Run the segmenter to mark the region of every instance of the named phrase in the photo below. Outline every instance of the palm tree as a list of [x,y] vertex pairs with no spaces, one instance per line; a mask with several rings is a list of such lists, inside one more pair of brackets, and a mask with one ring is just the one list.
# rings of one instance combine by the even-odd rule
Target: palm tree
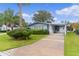
[[[15,22],[18,26],[20,22],[19,20],[20,18],[19,13],[15,13],[17,14],[13,17],[15,20]],[[24,17],[23,19],[22,17],[22,26],[25,27],[26,26],[25,21]]]
[[3,13],[0,13],[0,25],[4,24],[4,17]]
[[29,5],[29,3],[25,4],[19,3],[17,4],[19,8],[19,18],[20,16],[19,21],[19,25],[22,30],[23,27],[23,20],[24,22],[22,15],[22,5]]
[[19,18],[20,16],[19,21],[19,25],[21,29],[23,27],[22,22],[22,3],[18,3],[19,11]]
[[9,9],[5,10],[3,14],[4,14],[4,17],[6,26],[10,25],[11,26],[11,30],[13,30],[14,22],[13,18],[14,14],[14,11],[12,9],[8,8]]

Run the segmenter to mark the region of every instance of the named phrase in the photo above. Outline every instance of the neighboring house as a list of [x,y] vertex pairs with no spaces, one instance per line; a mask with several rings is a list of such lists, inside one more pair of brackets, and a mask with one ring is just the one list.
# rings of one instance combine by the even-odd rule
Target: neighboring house
[[[10,26],[7,26],[3,24],[3,25],[0,26],[0,31],[12,30]],[[19,28],[20,27],[16,26],[14,27],[12,28],[15,29]]]
[[65,25],[66,24],[60,23],[32,23],[34,24],[30,24],[29,27],[32,29],[38,30],[42,29],[40,30],[45,30],[45,29],[49,30],[49,32],[50,34],[55,33],[65,33],[66,30]]
[[1,25],[0,27],[0,31],[4,31],[7,30],[7,26],[5,25]]

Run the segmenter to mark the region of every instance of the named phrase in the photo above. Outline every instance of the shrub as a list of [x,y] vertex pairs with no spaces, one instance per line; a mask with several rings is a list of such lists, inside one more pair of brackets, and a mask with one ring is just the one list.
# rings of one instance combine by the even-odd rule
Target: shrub
[[47,30],[32,30],[32,34],[49,34],[49,31]]
[[5,33],[6,31],[7,30],[3,31],[0,31],[1,33]]
[[77,34],[79,34],[79,29],[76,29],[75,32]]
[[24,29],[26,28],[22,29],[16,29],[12,31],[7,32],[8,35],[15,39],[24,39],[28,38],[29,40],[31,33],[30,29]]

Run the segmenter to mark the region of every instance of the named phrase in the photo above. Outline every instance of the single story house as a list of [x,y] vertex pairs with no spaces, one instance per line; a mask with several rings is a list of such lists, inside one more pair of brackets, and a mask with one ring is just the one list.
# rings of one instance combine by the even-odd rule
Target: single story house
[[[10,26],[6,26],[5,24],[1,25],[0,26],[0,31],[12,30]],[[13,29],[15,29],[20,28],[18,26],[14,26]]]
[[55,33],[65,33],[66,35],[66,28],[65,24],[61,23],[33,23],[29,25],[29,28],[37,30],[49,30],[49,32],[50,34]]

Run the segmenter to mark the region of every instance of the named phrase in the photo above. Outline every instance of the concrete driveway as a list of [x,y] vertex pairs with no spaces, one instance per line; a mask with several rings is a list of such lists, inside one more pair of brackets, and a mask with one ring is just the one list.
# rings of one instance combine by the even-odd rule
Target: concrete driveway
[[4,51],[4,53],[5,53],[12,56],[63,56],[64,54],[64,35],[62,34],[58,33],[56,34],[52,34],[45,38],[44,38],[41,40],[31,45],[21,47],[12,49],[10,50]]

